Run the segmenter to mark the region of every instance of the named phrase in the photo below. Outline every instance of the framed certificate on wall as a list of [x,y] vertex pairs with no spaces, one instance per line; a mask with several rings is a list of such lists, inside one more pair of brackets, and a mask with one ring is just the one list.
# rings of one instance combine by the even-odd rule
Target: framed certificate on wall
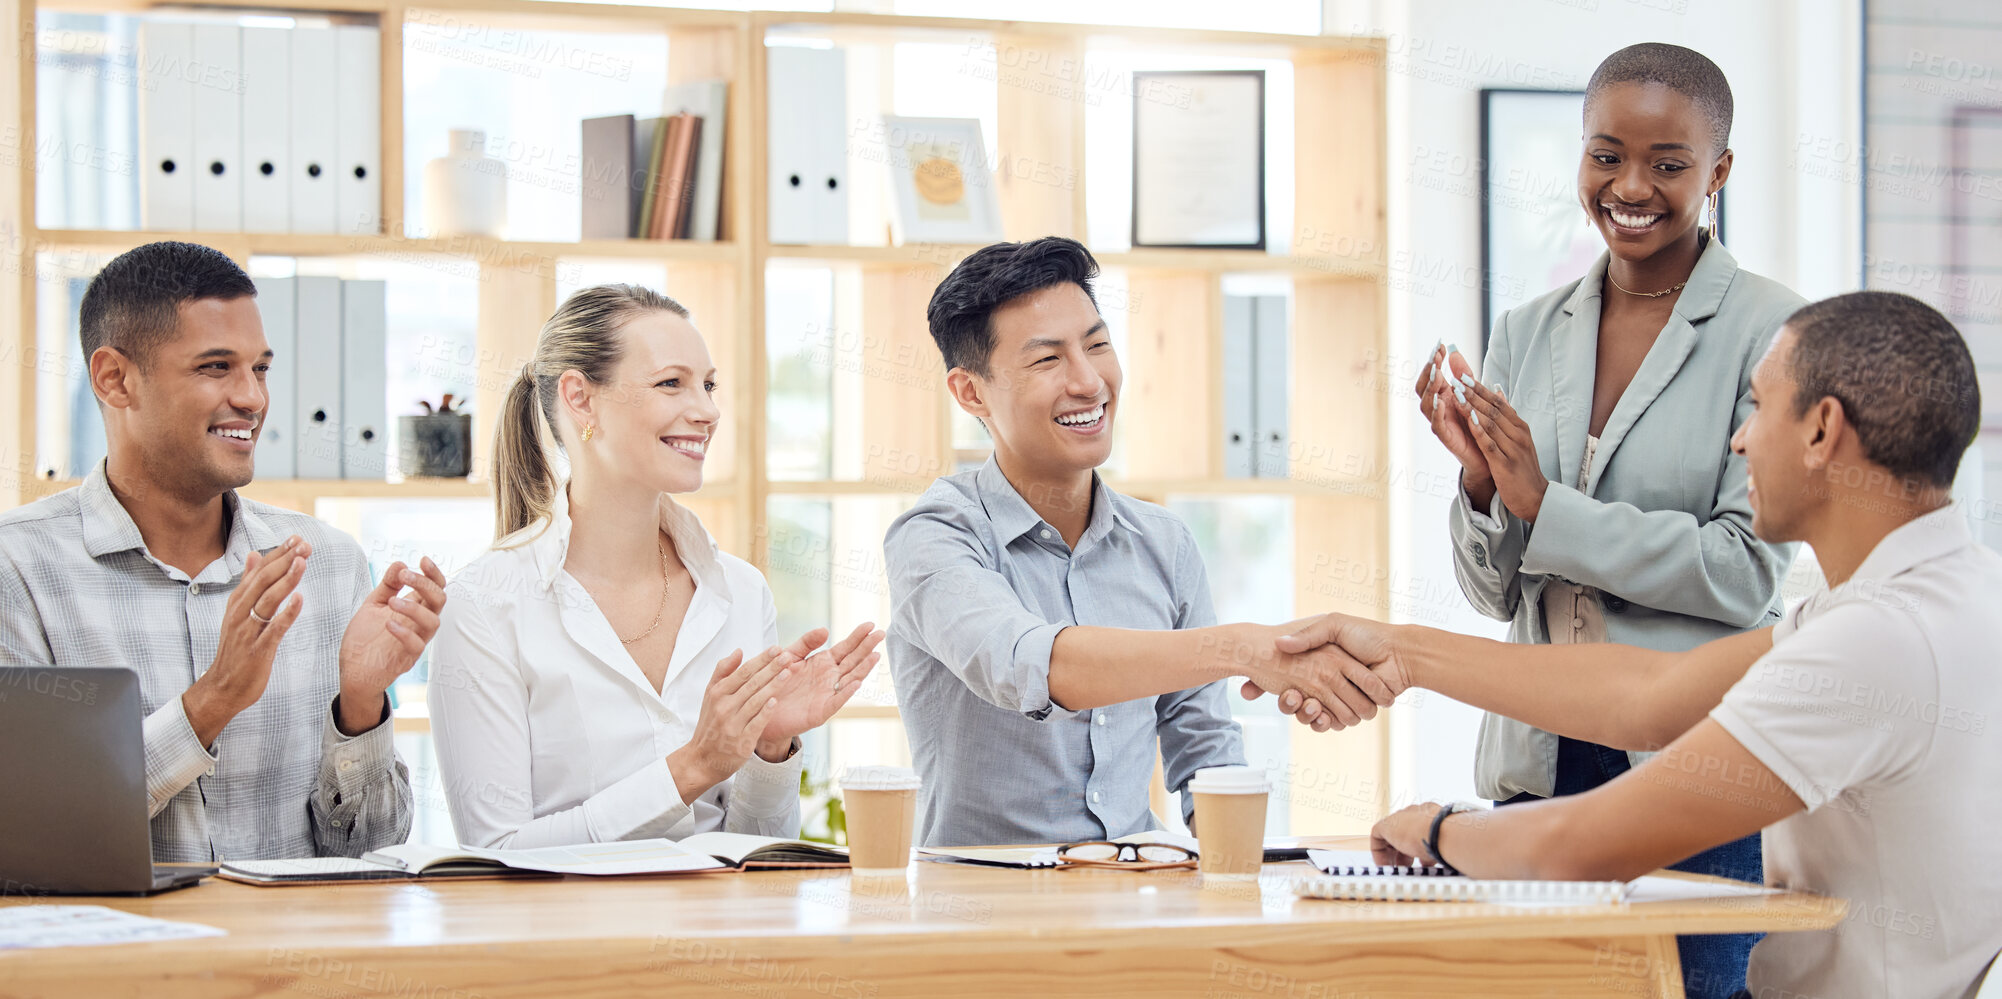
[[1164,247],[1266,249],[1264,72],[1260,70],[1137,72],[1133,74],[1133,246]]

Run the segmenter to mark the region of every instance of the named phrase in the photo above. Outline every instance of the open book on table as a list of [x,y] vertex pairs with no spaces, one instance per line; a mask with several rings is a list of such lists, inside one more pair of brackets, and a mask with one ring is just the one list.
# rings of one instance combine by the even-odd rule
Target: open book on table
[[502,877],[570,874],[600,876],[677,874],[719,870],[847,866],[846,850],[821,844],[724,832],[709,832],[676,841],[653,839],[526,849],[493,849],[404,844],[373,851],[360,858],[313,858],[224,862],[218,876],[251,884],[312,884],[353,881]]

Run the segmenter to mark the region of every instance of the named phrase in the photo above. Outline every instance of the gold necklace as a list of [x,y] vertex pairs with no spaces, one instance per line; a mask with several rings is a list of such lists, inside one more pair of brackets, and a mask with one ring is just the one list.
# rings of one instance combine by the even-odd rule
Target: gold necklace
[[1688,283],[1686,279],[1665,290],[1654,292],[1635,292],[1621,286],[1612,275],[1609,267],[1606,274],[1606,279],[1618,290],[1626,294],[1637,297],[1658,298],[1671,294],[1682,289]]
[[657,532],[657,547],[661,565],[663,590],[661,600],[654,619],[645,631],[631,639],[620,639],[623,645],[629,646],[642,640],[656,630],[664,616],[664,612],[668,603],[669,579],[668,565],[665,555],[664,542],[660,541]]

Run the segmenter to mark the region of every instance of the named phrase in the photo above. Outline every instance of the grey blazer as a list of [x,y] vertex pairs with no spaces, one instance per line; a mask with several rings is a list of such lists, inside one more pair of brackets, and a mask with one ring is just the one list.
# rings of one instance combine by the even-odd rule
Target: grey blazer
[[[1729,437],[1750,413],[1749,380],[1752,369],[1784,321],[1805,300],[1774,281],[1743,271],[1722,244],[1712,240],[1704,249],[1670,318],[1607,421],[1583,490],[1574,488],[1587,444],[1607,257],[1603,253],[1583,278],[1506,312],[1497,321],[1484,358],[1482,380],[1502,387],[1534,436],[1543,472],[1550,481],[1537,521],[1531,526],[1511,516],[1497,498],[1489,511],[1475,512],[1460,490],[1449,514],[1456,574],[1464,594],[1483,615],[1511,622],[1511,642],[1549,642],[1539,599],[1546,584],[1557,578],[1599,588],[1610,642],[1681,651],[1722,636],[1775,622],[1781,613],[1780,586],[1790,566],[1795,546],[1764,543],[1752,534],[1745,462],[1729,452]],[[1475,761],[1478,792],[1496,800],[1527,792],[1547,796],[1554,790],[1558,737],[1514,720],[1489,713],[1482,724]]]

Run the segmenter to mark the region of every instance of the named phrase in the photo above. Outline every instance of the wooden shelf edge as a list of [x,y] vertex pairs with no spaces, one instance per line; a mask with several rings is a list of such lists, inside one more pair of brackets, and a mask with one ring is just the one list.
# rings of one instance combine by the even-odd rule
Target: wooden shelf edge
[[[1381,262],[1334,256],[1286,255],[1244,250],[1143,249],[1092,251],[1096,260],[1105,268],[1223,273],[1286,273],[1301,277],[1382,281],[1386,270]],[[899,246],[818,245],[765,245],[757,250],[766,260],[853,262],[869,266],[951,267],[980,246],[969,244],[919,244]]]
[[[415,702],[399,706],[392,714],[393,730],[396,734],[409,734],[428,735],[432,732],[431,720],[426,702]],[[860,705],[850,704],[839,709],[829,722],[900,720],[900,709],[893,705]]]
[[677,240],[518,241],[476,236],[410,238],[382,235],[364,235],[63,229],[35,229],[29,240],[33,250],[98,249],[118,253],[149,242],[168,240],[195,242],[242,255],[287,256],[353,256],[403,253],[451,256],[504,265],[524,257],[650,259],[737,263],[743,251],[738,243]]
[[1026,21],[999,19],[842,12],[754,11],[749,15],[754,26],[764,30],[823,28],[896,32],[945,32],[1013,37],[1046,37],[1054,39],[1103,39],[1138,45],[1257,49],[1291,49],[1326,52],[1356,51],[1373,53],[1382,49],[1385,41],[1381,37],[1246,31],[1106,24]]
[[359,14],[386,14],[393,10],[449,12],[456,15],[489,15],[495,18],[546,23],[553,28],[580,21],[597,21],[606,25],[629,24],[657,25],[664,30],[710,29],[733,30],[746,28],[749,22],[742,12],[709,9],[600,3],[548,2],[544,0],[427,0],[408,4],[395,0],[271,0],[261,3],[244,0],[37,0],[36,9],[83,13],[134,13],[203,10],[252,13]]
[[[1384,483],[1360,477],[1331,475],[1323,477],[1270,478],[1108,479],[1106,485],[1123,494],[1140,497],[1176,495],[1257,495],[1378,498],[1385,492]],[[770,495],[813,496],[857,496],[916,495],[930,488],[931,481],[903,480],[771,480],[764,485]]]
[[[488,499],[492,497],[492,482],[482,479],[475,480],[452,478],[413,478],[400,481],[286,479],[256,480],[239,491],[243,495],[258,502],[289,506],[322,499]],[[21,502],[28,503],[79,485],[79,479],[34,479]],[[734,499],[738,492],[733,482],[721,482],[708,485],[686,498],[714,501]]]

